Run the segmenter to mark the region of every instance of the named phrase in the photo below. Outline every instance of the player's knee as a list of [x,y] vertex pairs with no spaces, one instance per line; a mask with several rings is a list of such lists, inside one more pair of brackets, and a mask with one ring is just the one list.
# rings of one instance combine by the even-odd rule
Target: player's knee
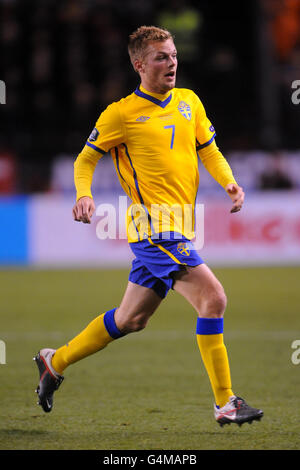
[[219,285],[212,289],[206,294],[205,299],[201,299],[200,305],[198,310],[201,316],[210,317],[223,317],[227,304],[227,299],[223,286]]
[[142,313],[138,315],[137,315],[132,318],[131,318],[126,322],[125,329],[128,332],[136,332],[142,330],[146,327],[148,320],[148,316]]
[[221,317],[223,316],[227,305],[227,298],[223,288],[220,286],[209,296],[208,303],[208,307],[207,312],[209,316],[211,315]]

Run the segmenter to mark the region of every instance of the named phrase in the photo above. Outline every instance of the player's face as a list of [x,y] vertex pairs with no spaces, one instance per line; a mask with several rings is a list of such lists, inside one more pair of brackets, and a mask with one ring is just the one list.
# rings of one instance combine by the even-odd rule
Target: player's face
[[176,80],[177,60],[177,52],[172,38],[161,42],[153,42],[149,43],[139,68],[142,86],[147,90],[154,93],[158,93],[162,94],[174,88]]

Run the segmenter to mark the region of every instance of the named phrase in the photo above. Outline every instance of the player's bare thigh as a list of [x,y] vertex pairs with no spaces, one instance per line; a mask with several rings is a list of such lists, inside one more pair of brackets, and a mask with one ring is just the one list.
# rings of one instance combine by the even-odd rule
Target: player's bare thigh
[[131,282],[129,281],[124,295],[120,305],[115,312],[115,321],[118,329],[124,333],[128,333],[141,330],[145,327],[150,317],[160,305],[162,298],[157,295],[154,290]]
[[179,293],[194,307],[197,312],[199,317],[204,317],[217,318],[223,316],[226,306],[226,296],[223,287],[209,267],[205,264],[202,264],[195,267],[188,267],[174,276],[175,280],[173,287],[175,291]]

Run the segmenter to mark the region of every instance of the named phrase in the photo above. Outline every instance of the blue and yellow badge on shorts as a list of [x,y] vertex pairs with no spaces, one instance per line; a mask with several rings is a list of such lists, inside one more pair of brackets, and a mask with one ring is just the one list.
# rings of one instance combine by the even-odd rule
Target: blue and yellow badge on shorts
[[179,253],[184,256],[190,256],[190,248],[189,243],[185,242],[179,242],[177,245],[177,249],[178,253]]
[[197,252],[192,242],[181,235],[180,241],[175,239],[168,239],[154,240],[150,238],[137,242],[128,244],[135,256],[129,278],[130,281],[140,285],[154,289],[160,297],[164,298],[169,289],[173,287],[174,278],[173,276],[174,272],[183,270],[187,266],[197,266],[204,262]]

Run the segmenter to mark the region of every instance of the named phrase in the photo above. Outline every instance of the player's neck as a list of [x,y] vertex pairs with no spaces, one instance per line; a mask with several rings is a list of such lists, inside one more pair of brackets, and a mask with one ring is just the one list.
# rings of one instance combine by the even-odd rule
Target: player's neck
[[164,93],[159,93],[156,91],[152,91],[148,89],[149,87],[146,88],[146,87],[141,84],[140,84],[139,88],[143,93],[148,94],[155,97],[160,99],[162,100],[169,96],[172,90],[169,90]]

